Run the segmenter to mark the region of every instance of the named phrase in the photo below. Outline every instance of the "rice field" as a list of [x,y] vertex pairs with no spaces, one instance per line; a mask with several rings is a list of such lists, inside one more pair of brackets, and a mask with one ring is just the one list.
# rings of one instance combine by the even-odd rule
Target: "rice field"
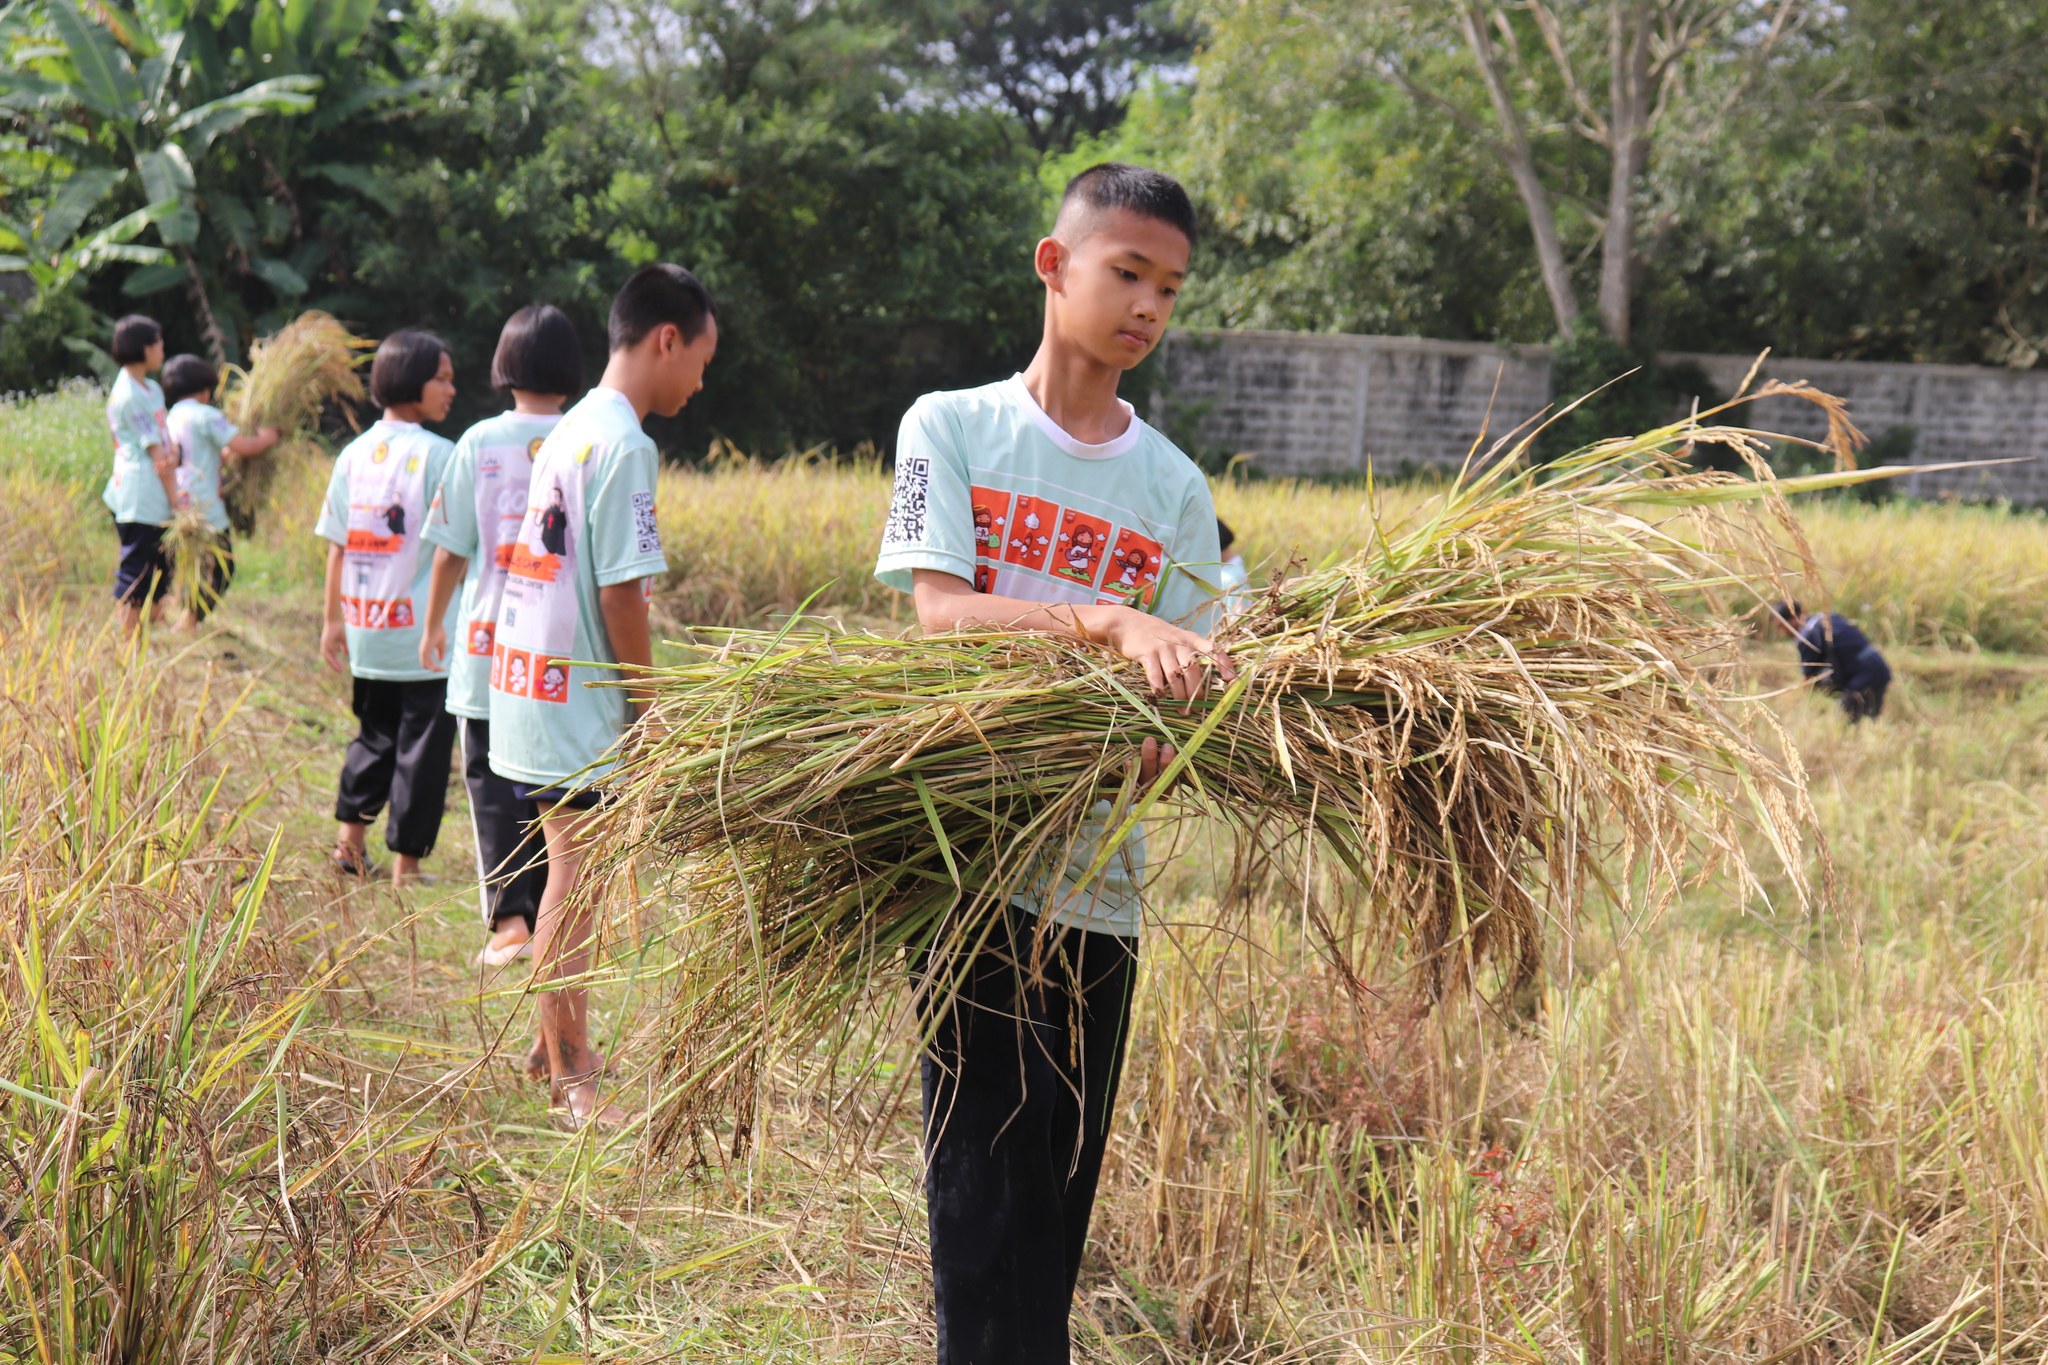
[[[1591,913],[1533,991],[1424,1017],[1391,978],[1374,1008],[1344,1009],[1279,885],[1228,866],[1195,828],[1158,888],[1124,1096],[1076,1316],[1078,1357],[1092,1362],[2014,1362],[2048,1359],[2048,661],[2048,609],[2032,589],[2048,559],[2048,522],[1989,509],[1824,504],[1805,512],[1831,598],[1897,650],[1902,675],[1882,726],[1849,731],[1825,703],[1790,693],[1774,701],[1808,768],[1838,892],[1828,911],[1750,906],[1711,882],[1654,921]],[[345,887],[322,873],[334,776],[350,726],[344,686],[316,662],[319,470],[270,491],[279,514],[242,545],[243,574],[209,632],[120,649],[103,598],[111,539],[96,501],[104,441],[91,392],[0,405],[0,1205],[0,1360],[904,1360],[928,1354],[931,1332],[912,1114],[896,1103],[905,1020],[875,1021],[880,1074],[771,1075],[747,1154],[652,1164],[626,1139],[562,1136],[518,1068],[527,1017],[520,973],[484,980],[468,962],[479,940],[459,782],[426,888]],[[879,626],[902,618],[866,575],[888,483],[872,466],[725,462],[665,481],[668,621],[758,623],[826,586],[828,608]],[[684,916],[652,883],[630,898],[593,1023],[601,1046],[634,1075]],[[1222,487],[1218,502],[1251,556],[1324,556],[1360,534],[1364,493],[1263,482]]]

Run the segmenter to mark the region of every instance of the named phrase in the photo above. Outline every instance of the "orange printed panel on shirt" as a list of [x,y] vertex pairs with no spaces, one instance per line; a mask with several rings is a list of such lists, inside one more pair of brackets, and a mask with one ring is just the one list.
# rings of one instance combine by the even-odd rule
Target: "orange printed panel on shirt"
[[972,587],[977,593],[992,594],[995,588],[996,574],[995,568],[991,564],[977,563],[973,571]]
[[502,648],[494,648],[491,654],[491,661],[489,679],[489,687],[494,690],[502,690],[503,662],[504,652]]
[[1134,606],[1148,606],[1156,592],[1163,563],[1163,548],[1157,541],[1127,528],[1119,528],[1111,547],[1101,586],[1103,593]]
[[1061,510],[1058,505],[1046,500],[1026,495],[1018,495],[1005,537],[1003,560],[1032,569],[1044,569]]
[[1050,570],[1054,575],[1087,585],[1092,585],[1109,548],[1113,527],[1107,520],[1068,508],[1061,519],[1057,539],[1052,548]]
[[350,596],[342,596],[341,602],[345,625],[360,627],[363,623],[363,613],[361,599]]
[[393,599],[388,603],[387,618],[388,627],[394,629],[409,629],[416,623],[412,598]]
[[381,536],[373,532],[359,529],[351,529],[348,533],[346,549],[350,553],[367,554],[397,554],[403,547],[406,539],[401,535]]
[[495,633],[495,626],[493,622],[485,621],[471,621],[468,626],[467,652],[472,656],[487,657],[494,655]]
[[1002,558],[1006,532],[1009,524],[1012,496],[1009,492],[974,486],[970,490],[977,557],[991,559]]
[[550,658],[536,655],[531,695],[534,700],[566,704],[569,698],[570,662],[565,658]]
[[516,576],[551,583],[556,581],[561,571],[563,560],[551,553],[535,554],[522,543],[515,543],[507,568],[509,573]]
[[509,695],[523,697],[530,696],[532,669],[532,658],[526,651],[507,648],[503,651],[504,659],[499,689]]

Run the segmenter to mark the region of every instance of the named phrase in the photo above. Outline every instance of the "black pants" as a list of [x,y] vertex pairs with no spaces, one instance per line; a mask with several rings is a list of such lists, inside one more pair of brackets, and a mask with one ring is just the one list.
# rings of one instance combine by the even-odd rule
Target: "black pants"
[[514,782],[497,774],[489,767],[489,721],[463,717],[458,720],[476,846],[484,923],[493,929],[503,919],[522,917],[531,933],[536,927],[541,895],[547,881],[546,855],[535,803],[519,798]]
[[456,721],[445,709],[446,680],[398,681],[356,678],[353,685],[352,709],[359,722],[359,733],[349,744],[341,774],[335,816],[342,822],[372,824],[388,802],[390,810],[385,843],[395,853],[424,859],[432,850],[443,818]]
[[1030,977],[1036,917],[1014,909],[996,929],[959,993],[941,1012],[922,1065],[929,1230],[941,1365],[1043,1365],[1070,1360],[1068,1321],[1122,1067],[1137,962],[1135,940],[1074,929],[1049,928],[1036,979]]

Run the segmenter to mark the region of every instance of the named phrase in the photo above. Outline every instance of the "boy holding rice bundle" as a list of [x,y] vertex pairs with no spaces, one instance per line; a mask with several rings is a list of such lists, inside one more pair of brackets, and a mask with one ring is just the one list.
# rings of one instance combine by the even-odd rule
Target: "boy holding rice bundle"
[[[613,767],[613,748],[642,709],[642,699],[626,690],[588,685],[616,679],[618,665],[648,667],[652,661],[648,603],[653,576],[667,571],[656,523],[657,450],[641,426],[649,412],[672,417],[699,391],[718,341],[715,303],[697,278],[680,266],[654,263],[635,272],[617,294],[609,314],[609,358],[602,379],[553,427],[533,460],[524,516],[510,550],[490,663],[490,767],[539,811],[547,871],[532,950],[537,987],[585,973],[594,912],[589,894],[577,894],[588,846],[588,824],[599,799],[593,785]],[[597,1094],[604,1059],[590,1046],[585,988],[563,986],[540,995],[538,1039],[527,1069],[550,1082],[551,1099],[578,1125],[609,1117]]]
[[164,346],[160,325],[144,315],[127,315],[116,322],[111,350],[119,371],[109,391],[105,409],[115,447],[111,475],[102,496],[115,521],[119,545],[113,592],[123,632],[131,634],[138,628],[145,605],[161,620],[162,600],[170,585],[170,566],[163,542],[166,528],[186,501],[176,484],[177,454],[168,437],[163,390],[148,375],[163,366]]
[[[490,768],[490,669],[495,650],[496,624],[519,528],[525,516],[534,459],[560,420],[567,397],[582,388],[582,356],[575,328],[563,311],[536,303],[519,310],[504,325],[492,363],[491,384],[512,397],[514,409],[471,426],[458,440],[432,503],[423,537],[435,547],[427,614],[419,649],[419,663],[448,675],[446,709],[456,717],[476,844],[481,903],[488,939],[478,963],[492,968],[528,955],[546,877],[534,805]],[[455,617],[457,647],[451,655],[443,618],[459,581],[463,589]]]
[[453,445],[421,424],[445,419],[455,394],[451,357],[437,336],[404,329],[379,344],[372,365],[370,393],[384,414],[338,455],[315,533],[329,541],[320,652],[333,670],[352,674],[352,709],[360,725],[344,760],[335,810],[339,830],[332,864],[345,875],[367,876],[371,869],[366,849],[367,827],[389,803],[386,843],[394,855],[392,885],[406,885],[434,846],[443,817],[455,722],[445,709],[446,678],[419,663],[421,629],[418,614],[427,602],[430,560],[419,551],[430,493],[438,486]]
[[[1052,233],[1037,244],[1034,266],[1047,292],[1041,345],[1025,372],[983,388],[921,397],[901,423],[893,500],[876,569],[883,583],[911,592],[924,630],[1023,629],[1081,636],[1142,664],[1155,693],[1186,701],[1206,691],[1211,667],[1227,679],[1233,665],[1205,636],[1221,557],[1211,493],[1198,467],[1117,396],[1118,380],[1158,346],[1186,275],[1196,230],[1192,206],[1179,183],[1155,171],[1107,163],[1083,172],[1067,185]],[[1107,1137],[1130,1016],[1145,853],[1141,830],[1087,883],[1110,810],[1105,800],[1061,871],[1034,896],[1019,898],[935,1019],[922,1065],[928,1207],[940,1361],[955,1365],[1068,1360],[1068,1319]],[[1139,780],[1149,785],[1174,755],[1145,740]],[[942,989],[923,982],[928,1014]]]
[[220,377],[213,365],[197,355],[185,354],[173,358],[164,365],[162,391],[169,408],[166,429],[177,459],[176,484],[203,517],[216,540],[202,569],[198,599],[190,604],[187,624],[198,624],[217,606],[233,577],[235,565],[230,520],[220,493],[223,459],[247,459],[262,455],[276,444],[280,435],[274,426],[246,435],[213,404]]

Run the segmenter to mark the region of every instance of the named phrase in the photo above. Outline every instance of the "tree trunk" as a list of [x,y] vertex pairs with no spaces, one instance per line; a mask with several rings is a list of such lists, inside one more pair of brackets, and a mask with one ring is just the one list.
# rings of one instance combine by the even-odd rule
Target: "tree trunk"
[[1634,190],[1646,166],[1650,145],[1647,126],[1651,107],[1649,38],[1650,20],[1638,0],[1610,0],[1610,98],[1611,164],[1598,299],[1602,327],[1623,344],[1631,340],[1636,238]]
[[210,299],[194,255],[188,248],[180,247],[177,252],[187,274],[186,288],[188,296],[200,324],[202,335],[212,363],[218,368],[229,363],[227,339],[210,304]]
[[1560,331],[1569,333],[1579,314],[1579,306],[1572,285],[1551,199],[1540,179],[1522,122],[1500,72],[1481,7],[1474,2],[1464,5],[1462,16],[1464,30],[1492,104],[1502,134],[1498,149],[1528,214],[1542,278]]

